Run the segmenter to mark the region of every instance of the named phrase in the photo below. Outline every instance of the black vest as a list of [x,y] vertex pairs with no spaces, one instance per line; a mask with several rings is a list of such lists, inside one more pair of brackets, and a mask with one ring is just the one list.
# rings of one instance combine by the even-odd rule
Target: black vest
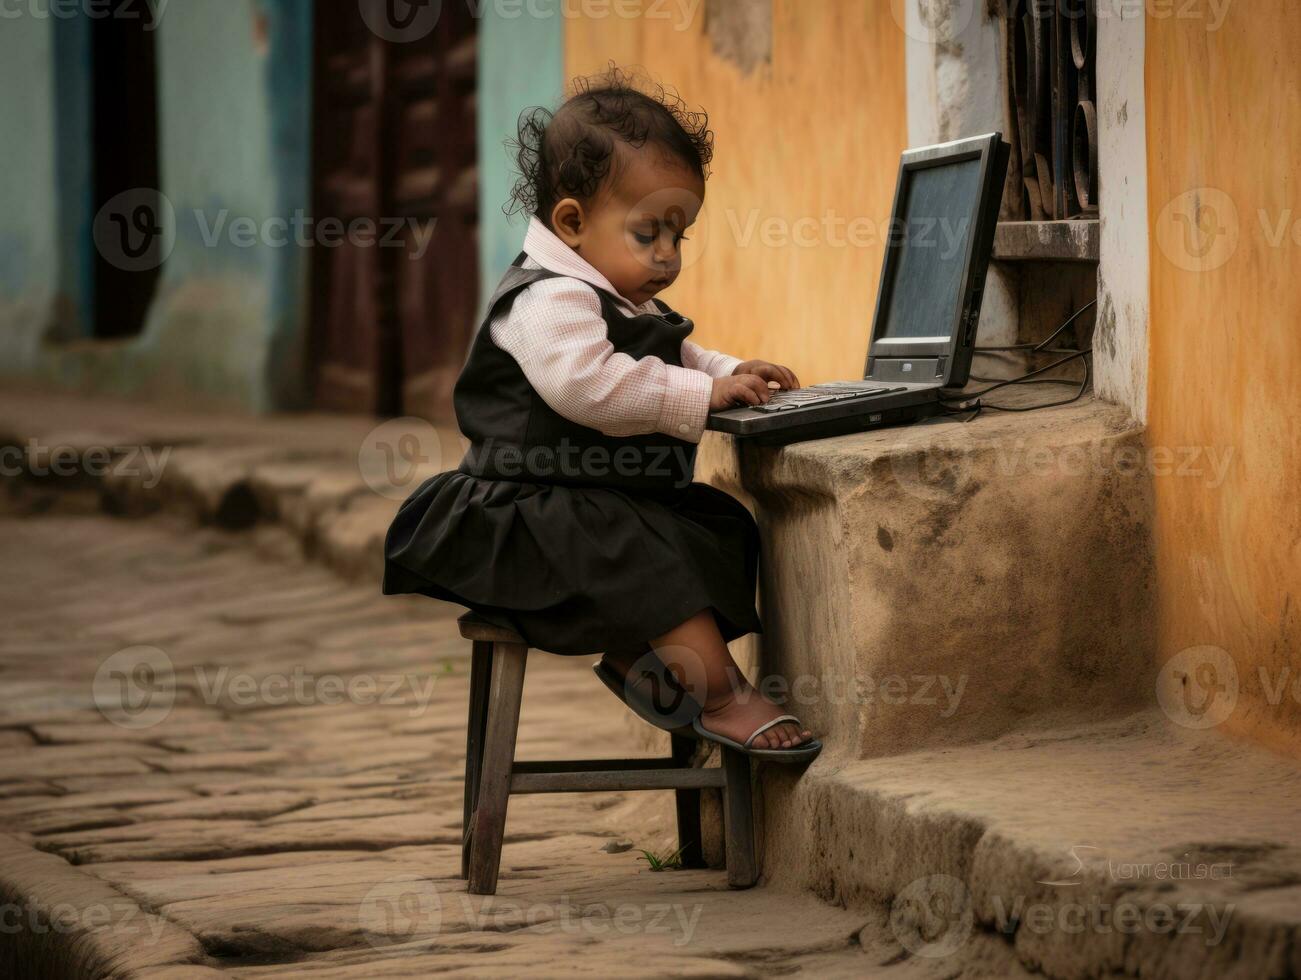
[[[460,431],[472,442],[459,471],[481,478],[516,482],[609,487],[637,491],[657,491],[685,488],[693,479],[696,445],[659,433],[617,438],[566,419],[548,405],[528,381],[518,363],[492,340],[490,323],[508,312],[516,297],[530,284],[560,276],[547,270],[522,268],[523,254],[506,272],[492,298],[454,392],[454,403]],[[592,286],[599,297],[609,339],[615,351],[637,359],[654,355],[669,365],[681,367],[681,346],[693,329],[693,323],[657,300],[661,314],[622,315],[612,295]]]

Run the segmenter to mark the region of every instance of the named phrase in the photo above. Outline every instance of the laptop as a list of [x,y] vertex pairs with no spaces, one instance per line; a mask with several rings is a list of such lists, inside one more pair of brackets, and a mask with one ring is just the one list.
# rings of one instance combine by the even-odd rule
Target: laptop
[[940,390],[967,385],[986,276],[1011,149],[997,133],[910,150],[902,156],[882,271],[864,377],[774,393],[768,404],[729,409],[710,414],[708,428],[766,445],[781,445],[912,422],[941,413]]

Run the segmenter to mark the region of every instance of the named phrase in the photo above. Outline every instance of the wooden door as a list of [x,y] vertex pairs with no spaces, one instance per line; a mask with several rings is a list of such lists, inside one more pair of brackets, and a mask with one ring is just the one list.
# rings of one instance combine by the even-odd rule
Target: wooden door
[[392,93],[396,160],[391,199],[394,213],[407,219],[405,231],[408,247],[400,251],[394,268],[397,326],[403,352],[403,411],[431,418],[450,415],[452,390],[474,329],[478,302],[478,189],[476,127],[477,40],[469,3],[444,2],[431,44],[393,47]]
[[374,237],[345,235],[342,244],[316,245],[313,263],[312,309],[315,400],[317,407],[383,415],[414,414],[432,418],[449,417],[451,391],[473,330],[478,296],[475,96],[477,68],[474,22],[466,4],[447,3],[427,35],[399,42],[370,30],[358,4],[317,4],[314,212],[317,222],[334,218],[345,226],[368,217],[376,230]]

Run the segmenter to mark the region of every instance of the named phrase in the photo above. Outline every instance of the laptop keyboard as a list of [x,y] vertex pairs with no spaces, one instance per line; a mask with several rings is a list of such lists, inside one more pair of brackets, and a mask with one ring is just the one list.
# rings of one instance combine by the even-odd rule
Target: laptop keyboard
[[767,404],[752,407],[757,411],[773,413],[906,391],[906,387],[891,387],[872,382],[854,381],[824,383],[795,390],[786,390],[775,392]]

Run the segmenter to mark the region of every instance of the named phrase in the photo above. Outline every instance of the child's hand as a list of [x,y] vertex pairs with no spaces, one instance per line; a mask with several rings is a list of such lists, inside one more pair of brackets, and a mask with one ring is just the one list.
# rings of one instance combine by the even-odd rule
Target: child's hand
[[734,374],[733,376],[714,379],[709,407],[711,411],[721,411],[745,405],[760,405],[769,401],[771,394],[767,381],[755,374]]
[[761,360],[751,360],[741,364],[733,371],[734,375],[753,375],[757,376],[765,381],[778,383],[783,389],[797,389],[801,387],[799,380],[789,368]]

